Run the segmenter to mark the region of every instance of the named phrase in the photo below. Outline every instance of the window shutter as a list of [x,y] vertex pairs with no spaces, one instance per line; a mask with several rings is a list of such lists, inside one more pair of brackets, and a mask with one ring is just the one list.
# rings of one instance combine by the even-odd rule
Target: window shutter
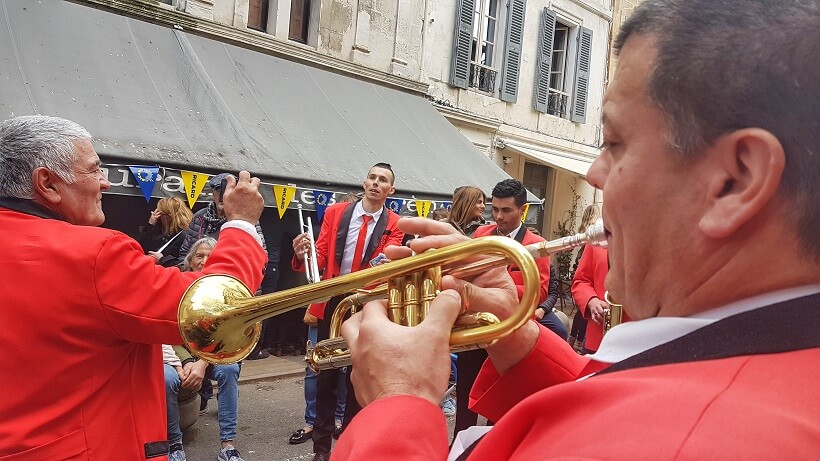
[[473,28],[475,4],[475,0],[459,0],[457,4],[456,19],[451,67],[450,85],[461,88],[467,89],[469,84],[471,53],[473,38]]
[[547,111],[553,45],[556,21],[556,17],[554,13],[545,7],[542,14],[539,35],[539,51],[536,64],[536,73],[534,97],[534,108],[538,111],[546,113]]
[[507,102],[516,102],[518,85],[523,34],[526,0],[510,0],[508,4],[507,27],[506,39],[502,72],[500,99]]
[[261,31],[266,31],[267,21],[267,0],[249,0],[248,19],[248,26],[249,28]]
[[574,93],[572,107],[571,121],[579,123],[585,123],[586,117],[590,69],[592,30],[582,27],[579,34],[578,44],[579,43],[575,78]]
[[292,0],[291,3],[290,19],[289,24],[289,32],[288,36],[289,40],[297,41],[303,43],[307,43],[308,9],[309,4],[308,0]]

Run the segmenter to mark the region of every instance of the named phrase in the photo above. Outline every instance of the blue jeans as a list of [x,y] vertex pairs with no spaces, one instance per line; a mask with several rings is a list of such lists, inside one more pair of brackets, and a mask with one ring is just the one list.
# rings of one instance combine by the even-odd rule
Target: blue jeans
[[[210,365],[206,371],[205,379],[215,379],[218,384],[218,420],[220,428],[220,441],[235,440],[238,415],[238,380],[240,368],[239,364],[231,364],[229,365]],[[168,428],[168,438],[170,444],[182,442],[182,433],[179,427],[178,395],[180,384],[179,376],[174,368],[166,363],[164,366]]]
[[164,372],[166,396],[167,420],[168,427],[167,432],[168,440],[169,444],[181,443],[183,436],[179,425],[180,421],[178,402],[178,395],[181,383],[178,373],[174,367],[166,363],[164,366]]
[[[317,385],[317,375],[308,367],[306,367],[305,375],[304,388],[305,401],[306,405],[305,412],[305,420],[306,426],[313,427],[316,415]],[[337,404],[335,412],[336,423],[340,423],[344,417],[346,397],[347,397],[347,389],[345,376],[346,367],[343,372],[339,374],[337,393]],[[317,327],[308,327],[308,339],[315,345],[317,341]]]

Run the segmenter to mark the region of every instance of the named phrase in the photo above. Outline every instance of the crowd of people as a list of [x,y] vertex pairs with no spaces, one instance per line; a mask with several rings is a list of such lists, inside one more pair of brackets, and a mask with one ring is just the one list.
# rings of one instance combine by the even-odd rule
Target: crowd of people
[[[385,301],[371,301],[340,326],[354,365],[305,375],[305,425],[289,438],[290,444],[311,441],[315,459],[346,459],[493,460],[504,459],[815,459],[820,453],[820,401],[814,397],[814,378],[820,377],[820,238],[820,125],[820,3],[816,0],[645,0],[625,22],[616,42],[617,70],[603,100],[603,147],[585,179],[604,194],[602,207],[607,247],[586,246],[580,253],[570,292],[579,312],[571,323],[555,305],[562,292],[549,257],[536,258],[539,286],[525,286],[523,273],[514,263],[465,278],[445,277],[426,317],[416,326],[399,325]],[[0,341],[11,347],[0,363],[6,373],[0,411],[0,460],[185,459],[179,394],[199,394],[202,409],[213,398],[212,379],[218,384],[219,461],[243,461],[236,446],[240,363],[212,366],[181,346],[176,306],[185,291],[202,274],[230,274],[259,294],[275,290],[278,274],[259,223],[264,205],[259,180],[246,172],[217,174],[209,182],[214,200],[195,214],[178,198],[161,198],[136,239],[103,227],[102,195],[109,187],[89,133],[75,122],[36,114],[0,122],[0,226],[0,257],[3,261]],[[526,189],[514,178],[498,182],[486,196],[481,184],[455,189],[450,211],[426,218],[401,218],[384,204],[398,181],[391,164],[379,162],[366,171],[361,195],[328,206],[315,240],[303,233],[293,238],[291,269],[300,272],[313,249],[322,279],[331,279],[464,241],[494,235],[531,245],[544,239],[524,224]],[[536,293],[537,303],[532,319],[491,345],[451,356],[449,342],[453,325],[461,314],[479,311],[509,319],[522,297]],[[330,320],[343,295],[305,307],[305,333],[314,343],[330,337]],[[456,434],[449,435],[441,407],[454,381],[456,390]],[[623,323],[608,330],[606,319],[615,306],[624,306]],[[265,358],[272,346],[263,341],[249,358]],[[595,206],[584,211],[582,229],[599,213]],[[493,222],[484,221],[488,199]],[[480,414],[488,424],[476,426]]]

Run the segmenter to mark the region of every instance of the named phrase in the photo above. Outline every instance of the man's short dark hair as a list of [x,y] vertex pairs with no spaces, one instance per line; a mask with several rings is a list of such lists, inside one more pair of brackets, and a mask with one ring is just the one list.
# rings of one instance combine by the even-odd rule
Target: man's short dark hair
[[514,197],[516,206],[521,207],[526,203],[527,196],[527,192],[523,185],[520,181],[513,179],[505,179],[497,184],[492,190],[491,195],[494,198],[503,198]]
[[393,171],[392,167],[389,163],[383,162],[378,162],[371,167],[371,169],[376,167],[384,169],[389,170],[392,176],[391,185],[395,183],[395,174]]
[[622,27],[615,46],[618,53],[632,34],[655,39],[657,50],[655,66],[648,85],[649,97],[664,114],[672,147],[684,156],[697,157],[720,136],[739,129],[754,127],[765,129],[778,138],[786,153],[786,164],[779,192],[781,200],[789,206],[788,214],[794,218],[798,235],[809,257],[820,259],[820,241],[817,237],[820,218],[820,109],[820,0],[647,0],[636,8]]

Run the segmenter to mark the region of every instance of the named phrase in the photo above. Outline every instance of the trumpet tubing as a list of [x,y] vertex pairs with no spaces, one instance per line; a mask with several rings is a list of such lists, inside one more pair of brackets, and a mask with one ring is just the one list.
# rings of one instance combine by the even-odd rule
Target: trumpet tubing
[[[317,370],[349,365],[349,350],[340,335],[341,324],[347,314],[370,300],[387,299],[388,315],[393,322],[408,326],[418,325],[425,317],[438,292],[441,277],[447,274],[463,278],[481,273],[493,267],[514,264],[520,269],[525,289],[518,306],[510,317],[501,321],[490,313],[474,313],[461,317],[451,332],[450,343],[452,350],[465,350],[491,344],[520,327],[531,318],[537,303],[539,273],[534,259],[586,243],[597,244],[604,242],[602,225],[590,227],[587,233],[532,245],[526,247],[507,237],[491,236],[470,240],[334,278],[254,298],[240,281],[228,275],[210,275],[199,278],[187,290],[180,303],[178,318],[183,342],[194,355],[211,363],[226,364],[242,360],[252,351],[260,335],[259,321],[339,295],[355,293],[341,301],[330,319],[330,339],[320,342],[309,350],[306,359],[311,367]],[[481,260],[463,264],[464,259],[477,257]]]

